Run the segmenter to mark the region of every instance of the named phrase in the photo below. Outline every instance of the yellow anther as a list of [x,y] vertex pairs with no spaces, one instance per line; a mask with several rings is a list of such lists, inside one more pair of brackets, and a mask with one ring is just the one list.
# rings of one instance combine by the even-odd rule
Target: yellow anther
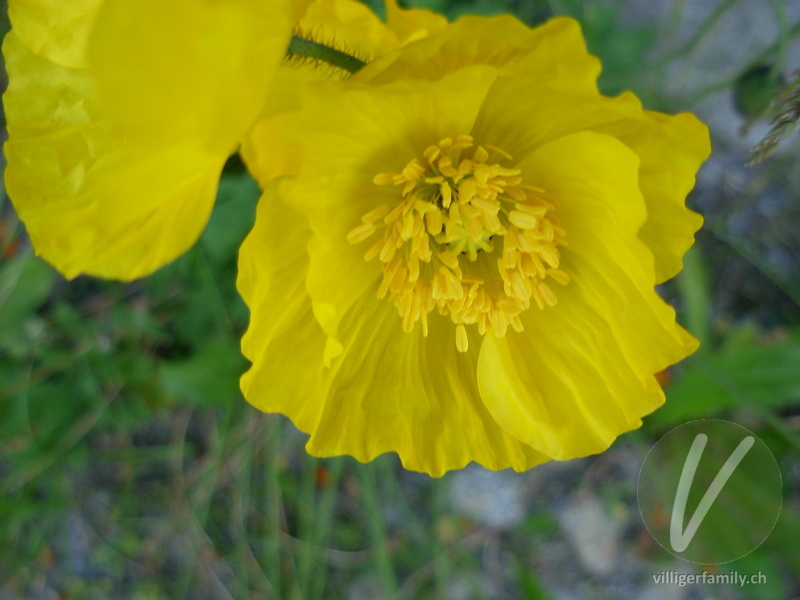
[[548,211],[547,207],[541,205],[537,205],[520,202],[515,205],[515,209],[522,212],[539,217],[544,216]]
[[458,187],[459,195],[460,199],[466,202],[470,202],[475,196],[477,191],[477,187],[476,182],[474,178],[468,178],[470,179],[465,179],[460,182]]
[[468,159],[466,159],[461,161],[459,165],[457,170],[459,178],[463,178],[467,174],[471,172],[474,163]]
[[458,178],[459,175],[457,169],[452,166],[452,164],[442,164],[442,159],[439,162],[439,171],[446,177],[454,180]]
[[491,171],[489,167],[485,165],[482,165],[475,169],[474,174],[475,178],[480,185],[485,185],[491,175]]
[[431,146],[426,149],[423,155],[426,160],[427,160],[429,164],[433,165],[434,161],[439,157],[441,153],[441,149],[437,146]]
[[493,176],[508,177],[512,177],[520,175],[521,171],[519,168],[506,168],[495,164],[490,167]]
[[446,208],[450,206],[452,198],[452,192],[449,182],[445,181],[440,184],[440,191],[442,198],[443,206]]
[[443,225],[442,213],[438,209],[430,211],[425,215],[427,231],[431,235],[435,236],[441,233]]
[[402,229],[401,236],[403,240],[410,240],[413,234],[414,224],[414,217],[412,213],[406,213],[403,217],[403,224]]
[[384,223],[389,224],[393,222],[402,215],[404,207],[404,203],[398,203],[384,218]]
[[514,270],[511,274],[511,285],[517,298],[528,300],[532,294],[532,288],[529,279],[521,274],[518,270]]
[[371,236],[376,230],[374,224],[370,222],[364,223],[350,231],[347,236],[347,241],[351,244],[355,244],[365,240]]
[[469,345],[469,341],[466,329],[462,323],[459,323],[456,327],[456,344],[458,352],[464,353],[468,351]]
[[544,278],[547,272],[542,260],[537,254],[532,253],[528,253],[524,255],[525,259],[525,266],[531,277],[535,275],[540,278]]
[[506,248],[504,249],[503,258],[499,262],[501,263],[501,267],[505,269],[512,269],[517,265],[518,259],[520,255],[516,250]]
[[381,219],[386,216],[389,211],[389,204],[384,204],[365,214],[362,218],[362,223],[372,223]]
[[443,276],[446,286],[446,290],[449,298],[458,299],[462,297],[464,293],[464,291],[459,279],[454,275],[452,271],[443,266],[439,268],[439,273]]
[[474,141],[472,136],[466,135],[459,135],[456,139],[454,144],[450,147],[452,151],[459,151],[467,149],[472,147]]
[[514,210],[509,213],[508,217],[511,224],[521,229],[532,229],[536,227],[540,220],[534,215],[519,211]]
[[470,235],[471,241],[476,242],[482,238],[484,231],[482,223],[478,218],[473,217],[471,218],[467,218],[467,229]]
[[455,269],[459,265],[457,257],[450,252],[446,251],[438,254],[438,258],[440,259],[443,264],[452,269]]
[[377,185],[385,185],[392,184],[394,181],[395,173],[382,173],[377,175],[373,179],[373,183]]
[[425,226],[423,217],[419,214],[415,214],[413,218],[414,218],[414,226],[412,232],[412,236],[417,237],[421,236],[423,232]]
[[551,245],[543,245],[540,250],[540,255],[549,266],[553,268],[558,268],[560,260],[559,254],[555,248]]
[[413,207],[419,214],[423,215],[429,212],[435,211],[436,207],[429,202],[416,198]]
[[466,219],[473,219],[479,216],[481,213],[477,208],[470,203],[459,203],[459,209],[460,211]]
[[500,204],[495,201],[493,202],[489,200],[485,199],[478,198],[473,200],[472,200],[470,204],[484,214],[491,215],[495,215],[499,212],[500,208]]
[[386,242],[382,239],[377,242],[365,253],[364,257],[367,262],[371,261],[379,255],[385,243]]
[[382,249],[379,255],[381,262],[387,263],[393,259],[396,253],[397,247],[393,240],[386,240]]
[[409,255],[408,262],[409,280],[414,282],[418,279],[419,275],[419,259],[417,255],[413,253]]
[[506,194],[507,194],[513,199],[519,202],[523,202],[528,198],[528,194],[519,186],[513,186],[506,190]]
[[547,269],[546,274],[551,278],[558,283],[562,285],[566,285],[569,281],[569,275],[562,270],[558,269]]
[[541,223],[541,229],[544,236],[548,241],[553,241],[555,233],[552,223],[548,220],[543,220]]
[[539,246],[535,239],[532,239],[531,230],[518,231],[517,240],[518,248],[528,253],[533,253],[538,251]]
[[530,191],[536,193],[543,194],[546,192],[543,188],[535,186],[528,184],[519,184],[519,187],[525,190]]
[[[449,217],[449,224],[454,225],[461,224],[461,215],[460,210],[458,204],[451,204],[448,211]],[[457,228],[453,230],[460,229],[461,228]]]
[[419,177],[420,173],[415,167],[411,163],[405,167],[403,171],[403,175],[407,181],[416,181]]

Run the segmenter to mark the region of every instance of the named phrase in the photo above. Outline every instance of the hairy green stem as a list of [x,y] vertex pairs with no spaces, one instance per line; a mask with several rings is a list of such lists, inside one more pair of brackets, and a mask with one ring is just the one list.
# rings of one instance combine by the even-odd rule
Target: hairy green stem
[[788,51],[790,33],[789,26],[789,19],[786,6],[783,0],[772,0],[773,9],[776,23],[779,33],[775,63],[773,67],[773,83],[777,84],[780,73],[786,63]]
[[346,53],[324,44],[296,35],[291,38],[289,47],[287,51],[287,56],[294,57],[307,58],[316,61],[320,61],[348,72],[352,74],[358,71],[366,65],[366,63]]

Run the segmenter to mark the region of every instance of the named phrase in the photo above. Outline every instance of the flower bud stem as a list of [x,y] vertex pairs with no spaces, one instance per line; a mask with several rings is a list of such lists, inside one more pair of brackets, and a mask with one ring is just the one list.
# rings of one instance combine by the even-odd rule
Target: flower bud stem
[[352,74],[357,72],[366,65],[366,63],[346,53],[334,48],[306,38],[295,35],[293,35],[287,53],[289,57],[307,58],[316,61],[321,61],[348,72]]

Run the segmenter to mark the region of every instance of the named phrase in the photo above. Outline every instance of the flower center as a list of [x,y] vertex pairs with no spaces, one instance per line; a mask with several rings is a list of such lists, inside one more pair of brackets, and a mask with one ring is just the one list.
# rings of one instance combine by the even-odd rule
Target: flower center
[[560,257],[557,247],[564,243],[565,233],[552,214],[558,207],[542,188],[524,183],[520,169],[504,167],[501,163],[512,158],[507,152],[490,145],[475,145],[472,136],[462,135],[455,139],[447,138],[426,149],[422,159],[413,158],[400,173],[382,173],[375,176],[374,184],[402,186],[396,201],[383,204],[362,217],[362,224],[350,231],[347,238],[351,244],[361,243],[382,228],[383,236],[365,254],[366,261],[379,259],[383,272],[383,280],[378,291],[378,298],[389,296],[403,319],[403,330],[409,333],[420,320],[425,337],[428,332],[428,315],[435,308],[443,315],[448,315],[456,327],[456,346],[463,353],[468,349],[467,325],[476,325],[481,336],[491,329],[496,336],[504,336],[509,326],[519,332],[524,328],[518,314],[530,308],[532,299],[540,309],[557,304],[556,295],[548,284],[549,279],[564,286],[569,280],[567,273],[559,269]]

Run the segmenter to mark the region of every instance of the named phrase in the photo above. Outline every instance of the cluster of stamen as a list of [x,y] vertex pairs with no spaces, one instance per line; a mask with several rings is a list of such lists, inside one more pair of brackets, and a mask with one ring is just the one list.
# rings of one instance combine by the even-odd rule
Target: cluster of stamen
[[411,332],[418,320],[426,337],[428,332],[428,315],[435,307],[442,315],[448,315],[456,326],[456,345],[460,352],[468,351],[468,337],[465,326],[475,324],[481,336],[491,329],[498,336],[504,336],[509,326],[518,331],[524,329],[519,315],[534,303],[541,309],[556,304],[556,295],[547,282],[551,280],[563,285],[569,281],[567,273],[559,269],[560,257],[558,246],[564,244],[565,233],[551,213],[558,207],[543,189],[523,182],[520,169],[505,167],[498,163],[513,159],[506,151],[487,144],[476,146],[471,136],[463,135],[455,139],[447,138],[426,149],[421,160],[413,158],[400,173],[382,173],[375,176],[374,183],[380,186],[393,185],[401,188],[397,201],[382,204],[362,217],[362,223],[348,234],[348,242],[357,245],[383,228],[383,236],[364,254],[367,261],[379,259],[384,273],[378,292],[379,299],[389,295],[403,320],[403,330]]

